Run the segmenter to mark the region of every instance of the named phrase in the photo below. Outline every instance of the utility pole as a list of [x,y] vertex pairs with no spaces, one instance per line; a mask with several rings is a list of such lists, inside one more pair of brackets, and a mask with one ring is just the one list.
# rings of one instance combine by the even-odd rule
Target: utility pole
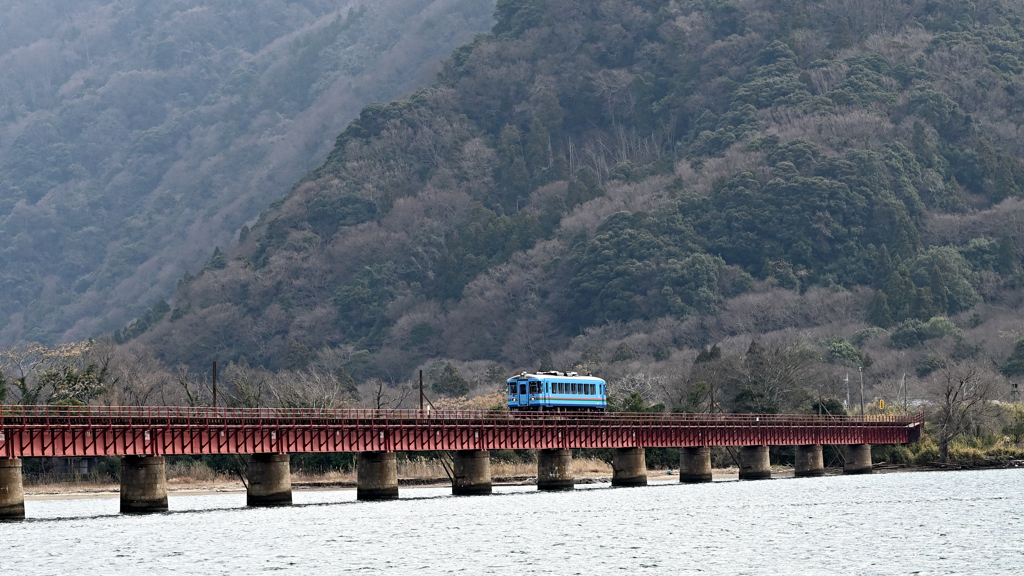
[[907,394],[906,377],[906,373],[903,373],[902,381],[901,386],[903,388],[904,396],[904,413],[907,414]]
[[845,378],[846,388],[846,398],[845,407],[848,411],[851,407],[850,404],[851,398],[850,400],[849,377],[848,371]]
[[419,408],[422,413],[424,407],[424,403],[423,380],[423,371],[419,369]]
[[212,404],[215,409],[217,406],[217,362],[213,360],[212,367]]
[[864,393],[863,382],[863,367],[859,367],[860,377],[860,393],[861,415],[865,415]]

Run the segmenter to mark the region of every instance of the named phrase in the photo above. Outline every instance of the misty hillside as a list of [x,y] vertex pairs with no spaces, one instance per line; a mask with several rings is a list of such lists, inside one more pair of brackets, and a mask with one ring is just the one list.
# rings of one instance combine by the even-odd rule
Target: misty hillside
[[737,368],[762,353],[749,342],[760,337],[778,354],[803,341],[840,374],[872,365],[872,381],[929,374],[949,360],[973,359],[987,366],[1003,366],[1020,332],[1023,163],[1024,21],[1018,3],[995,1],[851,1],[499,0],[492,32],[454,50],[435,84],[405,99],[366,107],[339,137],[327,160],[240,234],[240,242],[181,279],[177,293],[116,333],[118,340],[153,349],[166,364],[202,365],[212,359],[298,371],[327,352],[358,380],[375,375],[396,383],[440,359],[471,367],[495,361],[507,369],[577,366],[651,385],[650,374],[685,375],[700,348],[721,343],[713,358]]
[[215,247],[232,245],[239,229],[312,168],[324,160],[337,134],[367,103],[399,97],[432,81],[440,63],[457,46],[492,25],[493,3],[461,0],[296,1],[264,0],[243,2],[103,0],[33,0],[0,5],[0,343],[68,341],[112,332],[170,294],[184,271],[202,265]]

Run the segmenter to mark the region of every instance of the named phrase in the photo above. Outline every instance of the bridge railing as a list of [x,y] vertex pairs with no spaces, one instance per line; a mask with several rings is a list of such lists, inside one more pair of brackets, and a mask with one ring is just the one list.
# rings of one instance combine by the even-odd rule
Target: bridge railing
[[712,423],[720,425],[819,425],[833,423],[837,425],[864,424],[915,424],[923,421],[924,415],[865,415],[859,416],[833,415],[777,414],[580,412],[511,412],[500,410],[389,410],[363,409],[267,408],[186,407],[182,406],[79,406],[35,405],[2,405],[0,409],[0,421],[66,421],[83,418],[88,419],[146,421],[193,420],[258,420],[263,422],[277,420],[461,420],[490,421],[549,422],[553,420],[569,420],[631,423],[640,424],[679,424]]

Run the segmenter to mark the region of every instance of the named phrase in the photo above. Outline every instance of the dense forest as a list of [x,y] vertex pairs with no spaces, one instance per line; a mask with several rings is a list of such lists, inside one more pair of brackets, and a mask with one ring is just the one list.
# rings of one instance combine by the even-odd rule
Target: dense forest
[[0,6],[0,343],[74,341],[119,328],[174,291],[176,279],[209,258],[211,246],[228,246],[239,230],[308,170],[325,160],[337,133],[369,102],[394,98],[428,82],[452,49],[492,24],[493,3],[458,0],[384,0],[375,2],[308,0],[142,2],[135,0],[33,0]]
[[482,396],[461,405],[500,403],[499,385],[509,372],[525,369],[578,369],[608,378],[616,409],[724,410],[761,412],[930,409],[943,453],[962,431],[999,430],[1019,442],[1024,434],[1024,412],[994,408],[993,400],[1016,400],[1014,380],[1024,374],[1024,276],[1020,262],[1024,238],[1024,11],[1016,2],[941,0],[606,0],[498,0],[492,30],[455,49],[431,84],[400,100],[368,105],[337,138],[331,154],[226,245],[208,247],[209,261],[178,279],[176,292],[96,344],[127,371],[153,367],[144,384],[107,392],[115,401],[209,401],[203,371],[213,359],[225,364],[235,404],[401,406],[419,368],[438,397]]

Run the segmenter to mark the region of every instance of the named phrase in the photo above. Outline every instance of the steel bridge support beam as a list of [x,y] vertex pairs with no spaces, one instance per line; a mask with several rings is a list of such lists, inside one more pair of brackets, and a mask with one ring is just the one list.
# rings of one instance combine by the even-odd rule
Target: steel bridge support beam
[[489,452],[485,450],[459,450],[453,455],[454,469],[452,484],[452,495],[483,495],[492,493],[492,482],[490,468]]
[[22,468],[22,461],[16,458],[0,459],[0,521],[21,520],[25,518],[24,498]]
[[712,472],[710,448],[705,446],[697,447],[685,447],[680,449],[679,481],[682,483],[703,483],[712,481]]
[[645,454],[645,448],[640,448],[616,448],[613,452],[613,468],[612,487],[647,486],[647,472]]
[[165,460],[163,456],[125,456],[121,458],[120,481],[120,512],[132,514],[166,512],[168,508],[167,487],[165,469]]
[[393,500],[399,497],[396,453],[392,452],[363,452],[358,454],[357,467],[357,500]]
[[247,490],[247,506],[255,507],[286,506],[292,504],[292,493],[290,475],[290,458],[288,454],[254,454],[249,457],[247,475],[248,479]]
[[822,445],[818,444],[812,445],[795,445],[794,472],[795,477],[816,477],[824,475],[823,450]]
[[871,444],[854,444],[852,445],[847,445],[845,451],[845,462],[843,472],[845,474],[870,474],[872,471]]
[[575,487],[571,467],[572,456],[570,449],[540,449],[538,453],[538,469],[537,484],[538,490],[548,491],[571,490]]
[[740,467],[739,472],[739,480],[748,480],[771,479],[771,474],[769,452],[768,446],[764,445],[746,446],[741,447],[739,454]]

